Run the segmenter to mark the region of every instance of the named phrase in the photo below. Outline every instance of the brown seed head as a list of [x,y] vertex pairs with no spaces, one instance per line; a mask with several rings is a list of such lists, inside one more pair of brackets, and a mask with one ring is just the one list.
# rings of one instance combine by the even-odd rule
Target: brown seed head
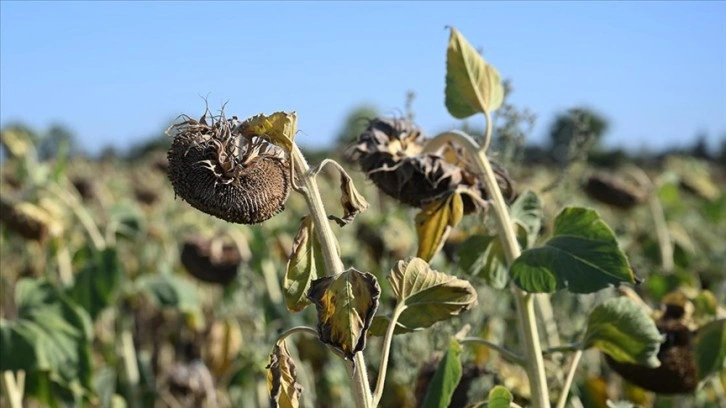
[[627,183],[621,178],[605,174],[596,174],[588,178],[583,188],[587,195],[591,198],[614,207],[627,210],[645,202],[647,198],[645,191]]
[[216,239],[208,240],[198,236],[193,236],[188,238],[183,242],[181,250],[181,262],[185,268],[191,275],[200,280],[205,282],[225,285],[234,280],[238,273],[239,268],[243,260],[242,255],[234,244],[222,241],[219,237]]
[[[229,222],[245,224],[255,224],[265,221],[283,210],[290,189],[290,170],[289,161],[282,150],[259,137],[246,137],[240,133],[236,118],[228,120],[223,116],[214,119],[206,115],[199,122],[190,119],[173,126],[176,132],[172,145],[167,155],[169,164],[168,176],[177,195],[199,210]],[[206,123],[207,117],[212,120],[211,126]]]
[[[419,128],[409,121],[401,119],[376,118],[370,121],[369,125],[349,151],[349,158],[357,162],[379,189],[403,203],[415,207],[423,207],[430,201],[452,193],[459,188],[463,188],[476,197],[484,201],[488,199],[488,193],[469,166],[464,154],[460,149],[449,147],[434,153],[422,153],[427,139]],[[497,168],[497,176],[504,195],[510,199],[513,193],[512,182],[503,170]],[[476,210],[478,205],[476,200],[467,195],[463,195],[464,212],[468,214]]]

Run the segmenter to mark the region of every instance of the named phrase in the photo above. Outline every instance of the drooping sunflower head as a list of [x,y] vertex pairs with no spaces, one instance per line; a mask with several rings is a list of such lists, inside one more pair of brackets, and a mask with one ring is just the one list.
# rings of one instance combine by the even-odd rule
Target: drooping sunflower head
[[[434,152],[424,152],[424,147],[428,139],[416,125],[405,119],[375,118],[359,137],[357,142],[349,151],[349,157],[358,163],[362,169],[378,188],[388,195],[407,205],[422,208],[428,203],[459,190],[463,190],[469,193],[462,196],[465,214],[471,213],[489,198],[489,194],[476,175],[461,148],[448,145]],[[514,192],[512,182],[504,170],[497,168],[496,173],[504,198],[511,198]]]
[[290,191],[290,166],[287,154],[281,149],[258,136],[243,135],[236,117],[227,120],[223,113],[217,117],[206,114],[198,121],[189,118],[171,127],[174,139],[168,153],[168,176],[175,193],[196,209],[229,222],[245,224],[256,224],[265,221],[283,210]]

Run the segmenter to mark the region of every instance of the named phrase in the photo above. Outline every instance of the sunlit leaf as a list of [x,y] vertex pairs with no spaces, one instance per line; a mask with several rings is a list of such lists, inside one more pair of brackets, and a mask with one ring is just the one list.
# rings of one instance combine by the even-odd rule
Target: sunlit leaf
[[399,261],[390,271],[388,278],[398,302],[405,308],[401,314],[398,321],[404,327],[410,329],[418,329],[428,327],[439,321],[447,319],[473,307],[477,302],[477,293],[469,282],[444,273],[433,270],[422,258],[410,258],[405,261]]
[[609,355],[618,362],[637,364],[656,368],[660,363],[657,356],[663,338],[652,319],[643,308],[631,299],[624,297],[610,299],[597,306],[589,315],[586,333],[583,343],[584,348],[595,347]]
[[463,217],[463,202],[460,193],[455,192],[447,197],[433,201],[424,207],[421,212],[416,215],[415,220],[419,244],[416,256],[429,262],[433,257],[442,247],[452,228],[460,222]]
[[310,216],[306,216],[303,220],[293,243],[292,253],[287,265],[286,272],[283,283],[283,287],[286,305],[289,310],[295,312],[303,310],[310,302],[306,296],[308,290],[312,281],[317,278],[314,245],[316,238],[314,234],[314,225]]
[[[384,336],[387,330],[390,323],[390,318],[387,316],[383,316],[379,315],[374,317],[372,321],[371,325],[368,331],[368,336]],[[394,330],[394,334],[398,334],[409,333],[417,330],[415,329],[411,329],[404,326],[400,323],[399,319],[396,324],[396,328]]]
[[695,356],[698,369],[699,380],[702,380],[712,373],[725,369],[724,364],[726,357],[726,319],[719,319],[709,323],[699,329],[694,340]]
[[73,299],[90,314],[91,318],[95,320],[99,313],[107,307],[113,304],[119,292],[121,281],[124,276],[121,264],[118,259],[116,249],[111,246],[100,251],[91,250],[91,256],[76,277],[68,294]]
[[332,346],[342,352],[345,357],[351,359],[355,353],[365,348],[366,332],[377,309],[379,303],[380,289],[375,277],[371,274],[366,272],[361,272],[352,268],[335,276],[327,276],[313,281],[308,294],[309,299],[316,305],[318,316],[318,331],[321,341]]
[[260,114],[246,120],[241,125],[241,130],[242,134],[248,137],[258,136],[270,140],[271,143],[284,148],[288,152],[292,149],[292,145],[297,129],[297,116],[295,112],[288,113],[284,112],[276,112],[271,115]]
[[284,408],[296,408],[300,406],[300,398],[303,388],[297,381],[297,376],[295,362],[291,357],[284,341],[275,345],[271,354],[267,370],[267,380],[268,392],[270,396],[270,406]]
[[451,339],[449,346],[444,356],[440,362],[429,384],[423,404],[423,408],[444,408],[448,407],[455,390],[462,376],[462,364],[460,359],[461,347],[455,339]]
[[513,399],[513,395],[505,386],[498,385],[491,389],[488,395],[488,408],[509,408]]
[[477,113],[492,112],[502,105],[504,95],[503,88],[499,74],[495,68],[486,62],[471,44],[456,29],[452,28],[447,51],[447,68],[445,93],[446,97],[445,104],[450,114],[456,118],[463,119]]
[[497,289],[502,289],[506,286],[509,276],[509,271],[506,265],[506,260],[500,240],[496,236],[478,235],[472,235],[465,240],[461,245],[458,251],[459,257],[459,266],[470,275],[483,278],[488,284]]
[[200,303],[199,294],[194,285],[178,276],[167,273],[157,273],[143,276],[137,279],[135,283],[138,289],[149,296],[153,303],[159,307],[168,307],[179,310],[185,313],[195,314],[200,312]]
[[527,190],[518,197],[512,205],[510,210],[512,221],[523,228],[526,233],[526,244],[525,248],[531,248],[534,244],[540,231],[543,214],[543,209],[542,204],[538,196],[530,190]]
[[510,270],[513,281],[524,290],[530,292],[551,292],[565,288],[574,293],[591,293],[607,287],[621,283],[635,283],[633,272],[625,255],[620,249],[612,231],[593,209],[571,207],[563,210],[555,219],[553,236],[541,247],[525,250],[513,263]]

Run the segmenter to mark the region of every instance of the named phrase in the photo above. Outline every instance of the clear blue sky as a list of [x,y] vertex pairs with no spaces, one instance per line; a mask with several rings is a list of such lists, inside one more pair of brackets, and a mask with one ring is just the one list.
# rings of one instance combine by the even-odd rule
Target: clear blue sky
[[227,112],[243,117],[282,110],[298,111],[301,144],[312,146],[330,143],[346,113],[359,103],[368,102],[391,114],[404,109],[406,91],[413,90],[417,95],[414,106],[419,124],[431,134],[455,124],[443,105],[447,25],[456,26],[515,87],[511,102],[536,112],[539,120],[530,141],[541,143],[555,114],[576,105],[588,105],[605,115],[613,125],[606,139],[607,145],[656,150],[663,147],[691,145],[696,132],[706,132],[713,147],[726,135],[726,2],[506,2],[263,2],[0,2],[0,126],[18,120],[42,130],[57,121],[69,127],[89,152],[98,152],[105,144],[122,148],[158,133],[179,113],[198,115],[204,110],[201,95],[208,95],[213,109],[228,100]]

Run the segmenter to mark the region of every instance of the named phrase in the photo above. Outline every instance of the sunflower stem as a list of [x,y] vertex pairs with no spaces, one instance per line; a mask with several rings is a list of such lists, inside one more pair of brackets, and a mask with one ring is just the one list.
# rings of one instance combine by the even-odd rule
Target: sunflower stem
[[[507,206],[500,189],[494,172],[484,150],[466,133],[456,130],[452,130],[438,135],[425,146],[427,151],[435,150],[449,141],[454,141],[465,149],[471,156],[481,180],[491,197],[491,203],[499,237],[503,247],[508,267],[520,256],[521,252]],[[520,338],[524,340],[525,366],[532,393],[532,405],[537,408],[549,407],[549,392],[544,369],[544,364],[533,302],[535,296],[512,285],[511,289],[515,299],[518,317]],[[491,127],[487,120],[487,133],[491,133]],[[491,135],[487,134],[484,140],[489,140]]]
[[[293,171],[293,180],[298,186],[297,191],[303,195],[310,211],[325,263],[327,275],[333,276],[344,271],[344,266],[340,258],[338,251],[337,239],[333,233],[323,204],[321,195],[314,174],[297,145],[293,142],[291,151]],[[354,395],[356,406],[360,408],[373,408],[373,402],[367,372],[367,366],[362,352],[356,352],[354,357],[352,366],[346,364],[353,383]]]

